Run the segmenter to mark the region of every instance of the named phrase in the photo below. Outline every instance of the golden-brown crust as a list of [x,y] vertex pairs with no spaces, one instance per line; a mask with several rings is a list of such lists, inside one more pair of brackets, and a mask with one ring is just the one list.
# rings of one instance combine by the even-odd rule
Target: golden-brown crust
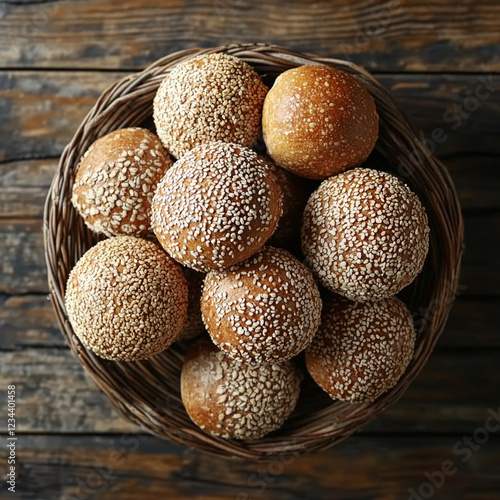
[[173,163],[164,149],[158,137],[148,130],[139,128],[126,128],[117,130],[106,135],[94,142],[82,158],[77,170],[73,187],[72,203],[83,218],[87,226],[95,232],[111,236],[125,235],[144,236],[150,229],[150,220],[151,204],[156,185]]
[[322,179],[359,165],[368,157],[374,146],[378,136],[378,116],[373,99],[366,89],[351,75],[328,66],[309,65],[287,70],[278,77],[264,100],[262,123],[264,140],[270,155],[278,165],[300,176],[315,179]]
[[322,305],[318,289],[310,272],[306,267],[285,250],[271,247],[264,247],[261,251],[248,260],[227,270],[209,273],[206,278],[201,303],[202,314],[207,329],[213,341],[233,358],[251,364],[256,364],[280,362],[296,355],[309,345],[319,325]]
[[153,201],[152,212],[153,229],[159,241],[171,256],[184,265],[202,272],[228,267],[248,258],[261,248],[273,233],[282,212],[281,194],[265,160],[252,150],[243,146],[219,141],[197,146],[175,163],[159,184]]
[[183,366],[181,378],[181,390],[182,400],[188,414],[195,424],[205,431],[225,438],[246,439],[258,439],[281,426],[294,409],[300,392],[300,376],[297,369],[291,362],[257,367],[250,367],[230,358],[208,341],[201,341],[190,351]]
[[335,297],[326,302],[322,316],[322,323],[312,343],[306,351],[306,365],[310,374],[317,384],[334,399],[349,402],[363,402],[372,401],[396,385],[412,359],[415,342],[415,332],[411,314],[403,302],[395,297],[383,301],[359,303]]
[[72,270],[68,279],[65,300],[68,317],[75,333],[85,346],[101,357],[114,360],[133,361],[148,358],[166,349],[177,337],[186,319],[187,301],[187,285],[181,269],[157,244],[143,239],[127,236],[120,236],[101,241],[85,253]]
[[415,279],[422,269],[429,248],[429,229],[425,209],[416,195],[396,177],[388,173],[371,169],[357,168],[323,181],[318,189],[311,195],[303,215],[302,238],[302,247],[308,265],[323,285],[328,289],[352,300],[365,301],[387,298],[396,294]]
[[240,59],[226,54],[217,53],[199,56],[177,65],[161,83],[154,100],[154,119],[158,135],[167,149],[175,158],[179,158],[199,144],[217,141],[231,142],[250,147],[254,145],[260,131],[262,107],[267,90],[256,71],[248,64]]

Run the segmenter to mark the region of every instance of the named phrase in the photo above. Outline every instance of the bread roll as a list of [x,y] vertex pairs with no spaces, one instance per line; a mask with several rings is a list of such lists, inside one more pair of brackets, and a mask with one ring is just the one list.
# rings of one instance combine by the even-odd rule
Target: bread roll
[[85,253],[70,272],[67,284],[65,302],[68,317],[74,332],[85,346],[100,357],[112,360],[131,361],[149,358],[168,348],[182,330],[186,318],[187,302],[187,286],[180,267],[155,243],[140,238],[122,236],[101,241]]
[[262,107],[267,89],[254,69],[244,61],[226,54],[218,53],[202,55],[188,60],[177,65],[162,82],[154,99],[153,114],[157,132],[166,148],[174,157],[179,158],[197,145],[217,141],[231,142],[250,147],[254,145],[260,131]]
[[267,434],[280,428],[295,407],[300,391],[300,376],[295,366],[290,362],[255,367],[251,367],[230,358],[209,342],[201,342],[190,351],[184,364],[181,377],[181,388],[182,400],[188,414],[194,423],[207,432],[225,438],[252,440],[261,438]]
[[322,304],[318,289],[310,272],[306,267],[285,250],[271,247],[265,247],[250,259],[227,270],[209,273],[205,280],[201,304],[203,319],[213,342],[233,358],[246,363],[259,365],[265,363],[282,362],[295,356],[310,344],[319,325]]
[[375,104],[370,94],[352,75],[328,66],[308,65],[288,70],[279,75],[265,99],[263,109],[263,136],[269,154],[279,166],[301,176],[313,179],[324,179],[353,167],[358,166],[367,159],[375,144],[378,136],[378,116]]
[[102,137],[92,144],[81,160],[76,173],[72,196],[72,203],[90,229],[97,233],[101,233],[110,236],[127,235],[142,236],[150,231],[150,220],[151,204],[156,185],[173,163],[158,138],[148,130],[139,128],[126,128],[114,131]]
[[309,199],[303,216],[302,237],[302,246],[307,263],[322,284],[327,288],[352,300],[363,301],[379,300],[396,294],[415,279],[422,269],[429,248],[429,229],[425,210],[418,198],[407,186],[391,174],[375,170],[358,168],[325,180]]
[[411,314],[403,302],[394,297],[376,302],[358,303],[337,297],[325,302],[321,325],[311,345],[306,351],[306,366],[314,381],[334,399],[349,402],[371,402],[396,385],[408,366],[413,356],[415,341],[415,332]]
[[198,146],[176,162],[159,184],[153,201],[152,220],[154,231],[160,243],[173,258],[184,265],[201,272],[225,268],[247,259],[261,248],[274,232],[282,210],[281,195],[265,160],[252,150],[243,146],[221,142]]

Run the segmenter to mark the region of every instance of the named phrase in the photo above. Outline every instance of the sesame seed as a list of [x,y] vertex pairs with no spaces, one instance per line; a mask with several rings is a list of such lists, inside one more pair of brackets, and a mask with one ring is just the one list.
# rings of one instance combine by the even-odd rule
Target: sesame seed
[[319,187],[311,196],[304,211],[302,231],[302,245],[307,264],[325,287],[352,300],[377,300],[394,295],[414,280],[422,269],[429,247],[429,229],[425,210],[418,198],[405,184],[389,173],[363,168],[357,168],[323,181]]
[[225,54],[219,53],[199,56],[177,65],[161,83],[154,100],[154,119],[157,131],[164,145],[174,157],[179,158],[196,145],[216,141],[230,142],[252,147],[256,141],[260,128],[262,105],[268,89],[253,68],[241,59]]

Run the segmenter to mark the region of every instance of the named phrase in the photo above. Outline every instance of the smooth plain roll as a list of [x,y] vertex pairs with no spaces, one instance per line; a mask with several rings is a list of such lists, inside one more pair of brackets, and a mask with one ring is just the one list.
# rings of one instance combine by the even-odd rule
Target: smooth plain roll
[[378,136],[378,126],[379,120],[374,101],[369,93],[352,75],[328,66],[308,65],[288,70],[280,74],[264,100],[262,124],[264,141],[270,155],[278,165],[300,176],[315,179],[324,179],[350,168],[358,166],[366,160],[373,149]]

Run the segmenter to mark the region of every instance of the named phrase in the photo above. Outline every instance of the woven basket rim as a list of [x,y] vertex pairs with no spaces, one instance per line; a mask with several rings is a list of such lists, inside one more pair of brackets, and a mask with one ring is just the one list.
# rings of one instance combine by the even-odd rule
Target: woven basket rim
[[[399,399],[424,365],[442,332],[457,289],[461,257],[464,243],[464,230],[458,197],[446,168],[424,146],[389,94],[371,74],[351,62],[292,51],[279,46],[259,43],[187,49],[163,57],[140,72],[122,78],[104,90],[77,130],[62,154],[45,203],[43,231],[50,297],[61,330],[71,349],[85,369],[104,392],[121,415],[147,432],[221,457],[269,460],[278,455],[282,457],[308,451],[323,450],[347,438],[390,405]],[[372,403],[356,404],[333,402],[327,404],[317,395],[303,404],[281,430],[257,441],[231,441],[209,435],[195,426],[184,411],[176,385],[185,352],[180,343],[150,361],[131,363],[110,362],[99,358],[83,347],[71,329],[64,305],[64,292],[68,274],[78,258],[100,238],[89,231],[70,203],[73,176],[79,158],[95,139],[117,128],[138,125],[151,114],[152,98],[162,79],[178,63],[198,55],[223,51],[241,58],[253,66],[260,74],[270,78],[289,68],[305,64],[326,64],[351,72],[367,88],[375,99],[380,117],[380,136],[376,148],[387,163],[387,169],[405,180],[417,193],[427,209],[431,231],[430,251],[422,274],[409,288],[405,301],[421,323],[414,357],[405,374],[395,387]]]

